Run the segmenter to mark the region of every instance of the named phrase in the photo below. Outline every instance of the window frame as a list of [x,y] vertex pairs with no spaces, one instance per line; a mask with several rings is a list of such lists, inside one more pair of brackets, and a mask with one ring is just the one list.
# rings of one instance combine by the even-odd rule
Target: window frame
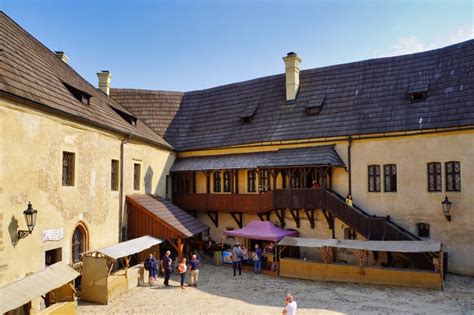
[[[427,186],[428,192],[442,192],[442,167],[441,162],[430,162],[428,163],[427,164]],[[430,170],[430,166],[433,166],[433,170]],[[432,185],[433,182],[433,187]]]
[[[384,164],[383,170],[384,178],[384,192],[397,192],[397,165],[395,164]],[[387,169],[389,169],[389,174],[387,174]],[[395,170],[395,172],[392,171]]]
[[140,186],[141,178],[141,163],[135,162],[133,164],[133,190],[138,191],[141,189],[141,184]]
[[247,192],[251,192],[253,193],[257,192],[256,189],[256,171],[254,170],[247,170]]
[[223,174],[223,192],[226,193],[231,193],[232,188],[231,181],[232,177],[231,175],[231,171],[224,171]]
[[[446,191],[449,192],[461,192],[462,187],[461,182],[461,162],[459,161],[448,161],[450,162],[445,162],[445,179]],[[452,177],[452,186],[453,184],[452,188],[449,183],[449,178]],[[451,165],[452,163],[451,170],[452,171],[448,171],[449,165]],[[456,171],[456,164],[459,164],[458,171]],[[458,177],[459,181],[456,180],[456,177]]]
[[120,173],[119,175],[120,164],[119,160],[113,159],[111,159],[111,191],[118,191],[119,189],[119,179]]
[[420,222],[416,224],[417,228],[417,233],[418,237],[426,238],[430,238],[430,224],[422,222]]
[[[373,165],[368,165],[368,192],[381,192],[381,185],[382,187],[381,178],[381,169],[380,165],[372,164]],[[373,187],[371,187],[371,178],[373,178]],[[373,174],[371,174],[371,169],[373,169]]]
[[222,184],[221,176],[221,172],[219,171],[214,171],[213,174],[213,192],[218,193],[222,192],[222,191],[221,182]]
[[[67,151],[63,151],[62,160],[62,186],[65,187],[74,187],[75,185],[75,153],[73,152]],[[66,158],[69,157],[69,160]]]

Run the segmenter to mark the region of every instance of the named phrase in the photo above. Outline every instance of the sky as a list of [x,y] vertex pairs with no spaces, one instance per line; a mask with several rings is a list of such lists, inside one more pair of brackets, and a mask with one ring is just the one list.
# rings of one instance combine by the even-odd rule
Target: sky
[[108,69],[112,74],[112,87],[181,91],[198,90],[285,72],[282,57],[294,50],[302,59],[302,70],[368,59],[398,55],[433,49],[474,38],[474,1],[436,1],[418,0],[404,1],[378,0],[364,1],[238,0],[163,1],[148,0],[0,0],[0,9],[46,46],[53,51],[64,51],[70,59],[69,64],[90,83],[97,85],[97,72]]

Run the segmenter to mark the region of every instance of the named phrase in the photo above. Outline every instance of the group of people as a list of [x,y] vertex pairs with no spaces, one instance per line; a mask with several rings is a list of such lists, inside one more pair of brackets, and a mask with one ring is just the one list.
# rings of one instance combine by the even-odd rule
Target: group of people
[[[248,254],[248,250],[244,247],[241,248],[239,243],[237,241],[234,245],[231,256],[232,260],[232,265],[233,269],[234,277],[236,276],[236,272],[238,269],[239,275],[241,275],[242,265],[242,261],[249,260]],[[252,254],[252,259],[254,267],[253,269],[254,273],[260,273],[261,271],[262,249],[260,249],[258,244],[255,245],[255,250]]]
[[[180,284],[182,289],[185,289],[184,285],[188,268],[189,266],[190,274],[189,286],[197,286],[198,284],[200,261],[194,253],[188,266],[186,258],[182,258],[177,267],[177,270],[180,275]],[[170,256],[171,252],[167,250],[165,254],[159,265],[160,269],[164,276],[164,285],[169,287],[169,281],[171,273],[173,269],[173,261]],[[149,254],[149,256],[144,263],[144,267],[149,273],[149,284],[151,284],[157,280],[158,272],[158,263],[156,259],[153,254]]]

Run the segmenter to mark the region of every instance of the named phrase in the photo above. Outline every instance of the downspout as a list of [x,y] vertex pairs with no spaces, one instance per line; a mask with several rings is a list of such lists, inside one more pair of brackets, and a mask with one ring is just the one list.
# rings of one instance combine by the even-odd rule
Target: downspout
[[123,205],[124,177],[124,145],[127,144],[132,137],[132,136],[131,132],[121,141],[120,152],[120,177],[119,198],[119,234],[118,232],[119,238],[119,242],[120,242],[125,239],[123,234],[122,236],[123,218]]
[[352,171],[351,162],[351,152],[352,138],[350,135],[348,138],[348,167],[349,171],[348,178],[348,186],[349,194],[352,195],[352,184],[351,175]]

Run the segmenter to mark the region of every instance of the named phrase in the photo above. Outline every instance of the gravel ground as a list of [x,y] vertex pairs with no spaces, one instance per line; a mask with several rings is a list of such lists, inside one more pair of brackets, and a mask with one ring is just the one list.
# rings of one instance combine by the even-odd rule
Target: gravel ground
[[162,285],[163,278],[159,278],[157,285],[134,288],[128,292],[117,297],[105,306],[79,302],[78,314],[281,314],[283,299],[286,292],[291,292],[298,304],[298,314],[474,314],[474,278],[448,275],[444,291],[434,291],[418,289],[321,282],[281,278],[244,272],[242,276],[232,277],[232,268],[220,267],[206,264],[201,267],[199,286],[180,289],[178,275],[173,273],[170,287],[166,288]]

